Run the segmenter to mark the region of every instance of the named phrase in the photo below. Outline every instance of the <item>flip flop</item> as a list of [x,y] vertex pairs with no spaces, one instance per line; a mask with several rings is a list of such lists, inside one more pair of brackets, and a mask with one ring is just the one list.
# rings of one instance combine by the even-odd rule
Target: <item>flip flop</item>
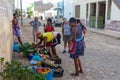
[[85,73],[81,70],[80,69],[79,73],[83,74]]
[[79,75],[79,73],[72,73],[71,76],[78,77]]

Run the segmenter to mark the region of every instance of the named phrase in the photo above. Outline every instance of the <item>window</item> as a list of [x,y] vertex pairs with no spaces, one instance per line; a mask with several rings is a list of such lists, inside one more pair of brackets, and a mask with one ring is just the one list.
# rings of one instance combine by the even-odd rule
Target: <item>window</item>
[[75,16],[76,18],[80,18],[80,5],[76,5],[75,8]]
[[92,16],[96,16],[96,3],[91,3],[90,12],[91,17]]

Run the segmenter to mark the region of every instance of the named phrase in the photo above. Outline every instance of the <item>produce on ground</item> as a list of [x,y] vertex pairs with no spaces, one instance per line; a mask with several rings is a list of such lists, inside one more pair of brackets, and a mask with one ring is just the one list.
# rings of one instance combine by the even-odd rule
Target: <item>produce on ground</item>
[[37,71],[39,74],[47,74],[52,71],[51,70],[50,68],[38,68]]

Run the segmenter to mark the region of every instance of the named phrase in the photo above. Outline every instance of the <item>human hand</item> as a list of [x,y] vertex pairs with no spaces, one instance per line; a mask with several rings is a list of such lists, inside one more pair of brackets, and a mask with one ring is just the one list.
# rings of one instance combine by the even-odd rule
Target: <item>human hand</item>
[[34,45],[33,45],[29,48],[34,48]]
[[35,48],[35,44],[33,42],[30,48]]

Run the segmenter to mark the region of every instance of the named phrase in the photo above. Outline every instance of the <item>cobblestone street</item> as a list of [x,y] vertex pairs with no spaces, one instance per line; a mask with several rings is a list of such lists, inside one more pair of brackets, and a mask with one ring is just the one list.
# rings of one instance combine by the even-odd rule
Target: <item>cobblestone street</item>
[[[0,58],[0,80],[120,80],[120,0],[0,0]],[[70,45],[70,49],[65,49],[64,51],[64,46],[69,47],[63,43],[67,41],[71,38],[70,34],[73,34],[73,38],[71,40]],[[85,45],[81,41],[83,37],[82,33],[86,32],[84,39]],[[51,33],[41,34],[41,33],[48,32],[51,31],[55,31],[55,33]],[[60,33],[61,35],[61,44],[60,41]],[[40,34],[36,35],[39,32],[41,32]],[[40,39],[38,41],[36,37]],[[64,42],[62,41],[64,36]],[[78,56],[83,54],[84,56]],[[84,48],[84,55],[83,53]]]
[[[85,74],[82,74],[78,77],[75,78],[70,76],[70,74],[74,72],[74,65],[73,60],[69,58],[69,54],[62,54],[63,48],[63,44],[57,46],[57,53],[62,59],[62,65],[65,71],[64,72],[64,76],[60,78],[54,78],[54,80],[120,80],[120,39],[116,39],[116,38],[109,37],[99,34],[88,31],[85,40],[86,43],[85,56],[81,57],[80,58],[82,62],[84,73]],[[32,27],[22,27],[22,33],[23,41],[26,42],[32,42]],[[24,62],[28,62],[23,60],[25,59],[21,59],[20,55],[17,55],[15,52],[13,58],[24,63]],[[60,27],[56,27],[56,31],[62,32]],[[41,26],[40,31],[44,30],[43,29]]]

